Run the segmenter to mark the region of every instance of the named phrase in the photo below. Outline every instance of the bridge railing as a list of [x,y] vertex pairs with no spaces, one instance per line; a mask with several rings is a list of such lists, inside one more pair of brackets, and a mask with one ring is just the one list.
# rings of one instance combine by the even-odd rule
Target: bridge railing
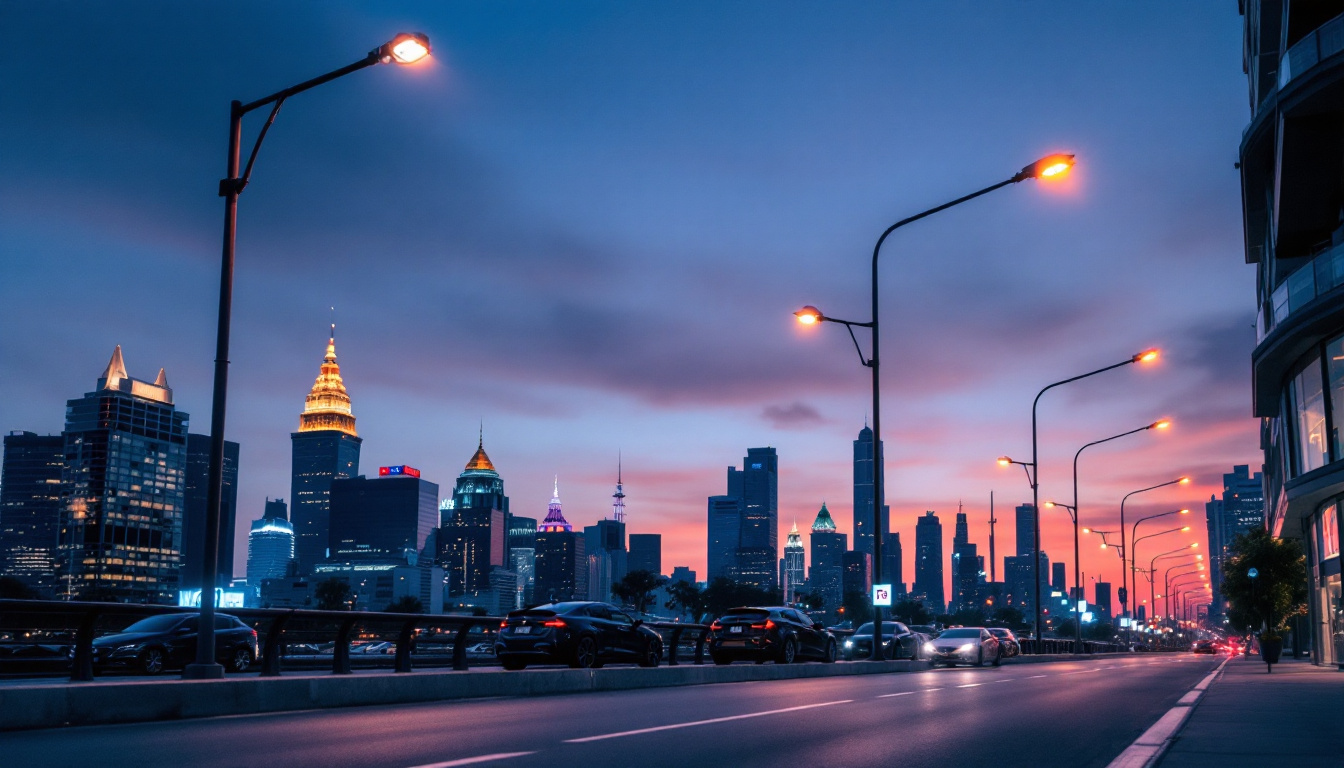
[[[1075,639],[1063,638],[1043,638],[1038,640],[1028,637],[1020,637],[1018,641],[1022,654],[1027,655],[1075,653]],[[1098,641],[1082,641],[1082,653],[1087,654],[1114,653],[1124,651],[1124,646],[1118,643]]]

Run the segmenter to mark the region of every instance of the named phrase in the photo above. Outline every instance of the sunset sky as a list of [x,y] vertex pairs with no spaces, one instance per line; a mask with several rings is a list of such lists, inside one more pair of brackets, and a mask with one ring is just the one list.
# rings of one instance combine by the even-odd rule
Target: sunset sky
[[[1193,485],[1139,496],[1135,515],[1190,506],[1197,533],[1145,542],[1139,558],[1204,537],[1203,506],[1233,465],[1260,462],[1250,396],[1254,271],[1242,258],[1237,146],[1248,112],[1237,7],[1228,3],[550,3],[181,4],[9,3],[0,30],[0,128],[5,168],[0,186],[0,430],[61,431],[65,401],[89,391],[118,343],[132,377],[152,379],[162,365],[194,432],[208,432],[228,108],[356,60],[401,30],[425,31],[435,45],[433,62],[417,68],[375,67],[289,100],[269,135],[240,206],[228,438],[242,444],[236,570],[244,566],[246,529],[268,497],[289,496],[289,436],[320,364],[334,306],[339,360],[364,442],[360,469],[410,463],[446,492],[475,449],[479,424],[516,514],[543,517],[555,474],[569,521],[584,526],[608,514],[621,453],[631,532],[662,532],[664,570],[687,564],[704,576],[706,497],[725,492],[725,471],[756,445],[779,449],[780,544],[793,520],[806,529],[824,499],[844,532],[851,530],[851,444],[870,410],[870,381],[842,327],[799,328],[791,313],[805,303],[845,319],[868,320],[868,263],[875,238],[893,221],[1002,179],[1050,151],[1076,152],[1079,166],[1063,184],[1022,183],[901,230],[884,248],[882,321],[887,494],[912,581],[915,517],[930,509],[942,517],[948,558],[958,500],[972,517],[971,539],[987,550],[989,492],[996,492],[1000,553],[1012,554],[1012,507],[1031,497],[1020,468],[1000,469],[994,457],[1029,458],[1031,401],[1040,386],[1161,346],[1160,365],[1128,367],[1046,394],[1041,406],[1042,498],[1071,498],[1070,461],[1079,445],[1170,416],[1176,426],[1089,449],[1079,466],[1083,525],[1112,529],[1124,493],[1190,473]],[[1045,550],[1072,563],[1072,537],[1063,510],[1045,510]],[[1083,570],[1119,584],[1118,558],[1084,539]],[[245,151],[265,114],[245,121]]]

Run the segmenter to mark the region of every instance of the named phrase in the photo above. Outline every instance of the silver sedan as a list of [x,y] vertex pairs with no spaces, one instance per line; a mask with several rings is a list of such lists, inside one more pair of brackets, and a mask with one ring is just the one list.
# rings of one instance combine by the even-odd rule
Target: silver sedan
[[959,627],[943,631],[938,637],[926,643],[923,649],[925,655],[935,667],[941,664],[952,666],[963,664],[982,666],[987,662],[995,666],[1000,665],[1003,655],[999,641],[987,629],[979,627]]

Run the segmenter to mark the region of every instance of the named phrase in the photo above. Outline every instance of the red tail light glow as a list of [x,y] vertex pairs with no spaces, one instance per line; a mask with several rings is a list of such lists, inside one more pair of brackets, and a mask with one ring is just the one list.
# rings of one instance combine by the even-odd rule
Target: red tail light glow
[[775,628],[775,623],[771,620],[767,620],[763,623],[759,624],[753,624],[750,626],[754,629],[759,629],[770,630]]
[[545,621],[543,625],[547,627],[562,628],[566,626],[566,623],[561,619],[558,618]]
[[717,631],[722,629],[722,625],[720,621],[715,619],[710,626],[711,631]]
[[500,625],[500,629],[504,629],[508,626],[508,622],[506,619],[505,621],[501,621]]

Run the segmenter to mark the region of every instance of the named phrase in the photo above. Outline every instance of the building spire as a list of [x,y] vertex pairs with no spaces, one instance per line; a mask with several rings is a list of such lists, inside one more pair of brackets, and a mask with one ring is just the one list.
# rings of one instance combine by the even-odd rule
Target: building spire
[[120,345],[116,345],[114,351],[102,377],[107,382],[106,386],[112,387],[116,381],[120,379],[129,378],[124,362]]
[[155,386],[167,388],[168,386],[165,367],[164,369],[162,366],[154,382]]
[[354,417],[351,408],[351,401],[342,380],[334,346],[334,323],[331,324],[331,333],[319,374],[306,399],[304,410],[300,417],[299,432],[316,431],[338,431],[353,436],[357,436]]
[[553,485],[553,496],[548,507],[548,512],[545,519],[538,527],[539,532],[572,532],[572,525],[563,517],[562,506],[558,494],[558,474]]
[[621,459],[618,451],[618,478],[615,492],[613,495],[613,517],[617,522],[624,523],[626,519],[625,511],[623,485],[621,477]]

